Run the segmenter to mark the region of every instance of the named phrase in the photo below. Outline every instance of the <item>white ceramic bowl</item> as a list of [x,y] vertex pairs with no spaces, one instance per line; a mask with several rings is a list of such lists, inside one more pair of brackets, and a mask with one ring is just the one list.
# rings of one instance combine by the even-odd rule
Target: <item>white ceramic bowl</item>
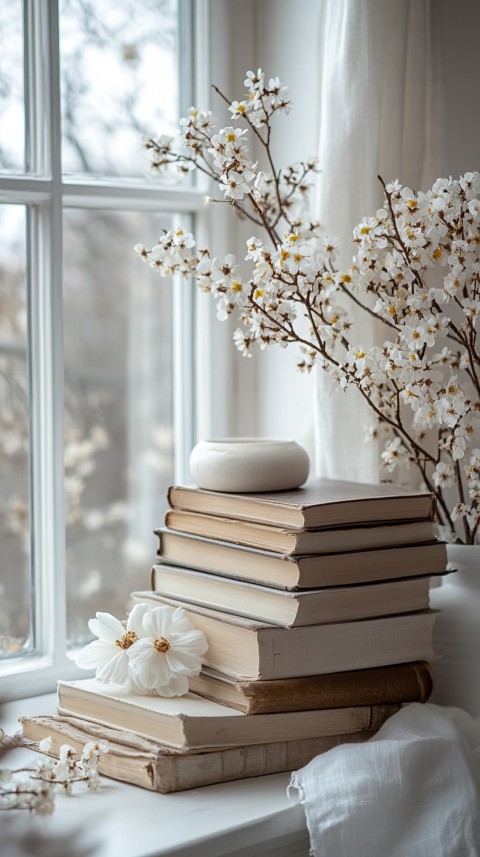
[[190,455],[190,470],[192,478],[198,487],[208,490],[236,493],[264,492],[294,489],[303,484],[308,477],[310,466],[309,458],[305,449],[292,440],[268,438],[222,438],[202,441],[195,446]]

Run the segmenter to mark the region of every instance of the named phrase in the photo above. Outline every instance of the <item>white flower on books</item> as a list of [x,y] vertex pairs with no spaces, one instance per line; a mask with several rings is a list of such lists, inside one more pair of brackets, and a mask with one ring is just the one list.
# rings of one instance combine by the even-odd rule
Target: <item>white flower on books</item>
[[143,635],[143,616],[149,608],[147,604],[136,604],[127,618],[126,626],[111,614],[102,612],[96,612],[96,618],[89,620],[88,627],[98,638],[86,646],[75,659],[76,664],[83,669],[89,670],[96,668],[96,680],[106,683],[112,683],[125,684],[129,677],[129,648]]
[[148,603],[135,604],[125,624],[108,613],[97,613],[96,618],[89,621],[89,628],[98,638],[86,646],[75,659],[76,664],[84,669],[96,669],[96,679],[102,682],[126,685],[131,691],[147,695],[178,696],[188,693],[188,676],[199,674],[202,664],[202,656],[209,647],[205,635],[194,627],[182,608],[175,608],[164,605],[152,608]]
[[196,630],[182,608],[173,609],[167,606],[159,606],[146,613],[143,618],[144,636],[132,646],[129,655],[131,670],[133,676],[132,687],[144,692],[165,696],[182,695],[188,691],[188,676],[199,674],[202,664],[201,656],[207,650],[207,641],[203,632]]

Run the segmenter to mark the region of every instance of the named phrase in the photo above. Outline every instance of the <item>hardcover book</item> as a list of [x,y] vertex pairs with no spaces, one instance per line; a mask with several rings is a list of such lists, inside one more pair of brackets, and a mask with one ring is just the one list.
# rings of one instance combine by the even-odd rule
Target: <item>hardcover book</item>
[[431,493],[405,491],[390,485],[375,485],[327,479],[317,479],[298,489],[268,493],[234,494],[208,491],[192,486],[170,486],[168,493],[168,504],[173,508],[265,523],[299,529],[309,529],[346,526],[364,523],[410,520],[434,517],[435,499]]
[[278,589],[172,565],[155,564],[152,569],[151,582],[152,590],[161,595],[212,608],[235,613],[263,621],[288,627],[343,621],[428,609],[431,576],[406,578],[392,581],[294,591]]
[[434,541],[436,536],[433,520],[422,520],[381,525],[365,524],[361,526],[310,530],[289,529],[243,520],[176,509],[170,509],[165,514],[164,524],[167,529],[185,533],[285,554],[306,554],[344,552],[346,548],[350,551],[408,544],[418,544]]
[[105,725],[129,730],[183,752],[188,752],[210,748],[220,748],[321,737],[341,734],[375,730],[400,706],[392,704],[275,713],[260,715],[250,715],[191,693],[181,697],[166,698],[132,693],[122,685],[104,684],[92,679],[58,682],[58,713],[82,718]]
[[249,679],[275,679],[340,672],[419,660],[431,660],[436,657],[432,645],[432,630],[438,611],[429,610],[353,621],[289,628],[285,628],[232,614],[188,604],[184,601],[163,597],[149,591],[131,593],[134,603],[168,604],[182,607],[194,625],[206,635],[209,647],[202,659],[207,666],[235,677]]
[[98,769],[102,775],[164,794],[241,779],[296,770],[304,766],[316,756],[341,744],[368,740],[377,730],[314,738],[302,738],[294,741],[278,742],[187,754],[177,752],[159,743],[136,734],[130,730],[118,729],[97,724],[77,718],[58,715],[26,717],[20,719],[25,738],[38,743],[45,737],[52,736],[51,755],[58,757],[61,744],[68,743],[79,754],[87,741],[108,740],[108,752],[99,758]]
[[200,674],[189,679],[190,688],[193,692],[251,714],[258,714],[271,712],[344,707],[352,705],[374,705],[384,703],[426,702],[432,693],[434,680],[432,666],[426,661],[415,662],[339,673],[268,681],[261,680],[249,681],[237,679],[205,667]]
[[337,586],[412,576],[430,575],[445,572],[447,565],[446,545],[442,542],[339,553],[295,556],[281,554],[166,530],[158,531],[160,539],[159,562],[170,563],[286,589]]

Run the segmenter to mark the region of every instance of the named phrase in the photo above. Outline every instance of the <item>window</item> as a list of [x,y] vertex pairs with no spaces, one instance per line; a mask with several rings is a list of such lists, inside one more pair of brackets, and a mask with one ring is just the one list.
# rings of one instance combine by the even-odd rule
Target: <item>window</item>
[[165,186],[149,181],[140,135],[161,129],[173,133],[183,112],[196,99],[206,101],[207,93],[193,93],[194,67],[203,63],[199,38],[207,3],[179,0],[63,0],[40,4],[33,0],[2,0],[0,11],[0,522],[2,537],[0,584],[0,699],[50,689],[57,675],[76,674],[68,650],[88,639],[87,619],[98,609],[124,614],[130,590],[149,588],[149,571],[156,545],[153,529],[162,523],[166,489],[173,479],[185,479],[187,454],[194,440],[193,373],[195,295],[185,285],[165,283],[132,252],[136,242],[154,242],[162,229],[177,224],[192,229],[205,189],[195,185]]

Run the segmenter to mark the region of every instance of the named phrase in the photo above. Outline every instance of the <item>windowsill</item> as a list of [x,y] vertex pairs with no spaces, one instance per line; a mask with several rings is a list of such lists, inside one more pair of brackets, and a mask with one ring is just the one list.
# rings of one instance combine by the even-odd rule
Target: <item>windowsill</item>
[[[291,804],[286,796],[289,774],[277,774],[163,795],[103,777],[100,792],[90,794],[80,786],[75,789],[72,797],[57,794],[55,811],[51,817],[38,817],[21,812],[10,812],[7,834],[20,837],[27,834],[66,838],[69,857],[76,857],[72,842],[77,842],[79,857],[86,845],[97,846],[91,857],[174,857],[269,857],[306,857],[310,851],[303,806]],[[54,714],[56,706],[55,693],[6,704],[1,711],[1,725],[9,735],[18,730],[17,717],[24,715]],[[14,767],[25,761],[25,754],[37,756],[24,749],[15,751],[3,765]],[[50,857],[54,850],[50,839],[43,852],[37,842],[35,853],[38,857]]]

